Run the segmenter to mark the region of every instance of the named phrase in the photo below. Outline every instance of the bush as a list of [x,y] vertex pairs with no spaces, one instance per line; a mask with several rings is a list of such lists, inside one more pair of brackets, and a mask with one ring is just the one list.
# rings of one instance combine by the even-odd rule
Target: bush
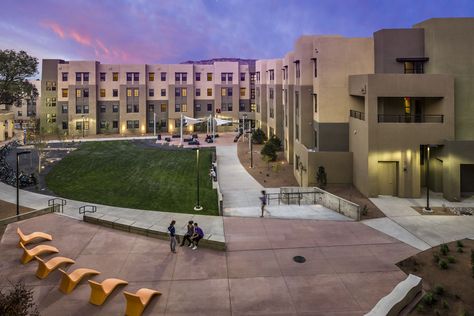
[[269,161],[275,161],[277,157],[277,149],[274,144],[269,141],[267,142],[266,142],[261,151],[261,155],[265,157],[265,156],[269,158]]
[[324,167],[319,165],[318,170],[316,175],[316,179],[319,187],[323,189],[326,187],[327,183],[327,175]]
[[452,256],[451,255],[447,257],[448,262],[451,263],[455,263],[456,261],[456,259]]
[[442,285],[436,285],[434,289],[434,293],[441,296],[442,295],[444,294],[444,289]]
[[428,306],[432,306],[436,301],[435,297],[434,297],[433,293],[429,292],[428,292],[423,296],[422,301],[423,303]]
[[14,287],[4,293],[5,289],[0,290],[0,315],[30,316],[39,316],[39,313],[37,309],[36,305],[33,300],[33,291],[25,287],[24,283],[20,282],[11,285]]
[[433,258],[435,263],[438,264],[440,257],[439,258],[439,253],[437,252],[433,252]]
[[281,141],[276,135],[272,135],[270,139],[267,141],[273,144],[277,150],[278,151],[280,151],[282,146],[282,142]]
[[366,216],[368,213],[368,209],[367,205],[364,205],[361,211],[361,215]]
[[446,261],[444,260],[439,260],[438,264],[440,268],[444,270],[448,268],[448,265]]
[[449,247],[445,244],[441,244],[440,249],[440,253],[445,256],[449,251]]
[[458,247],[457,250],[458,253],[463,253],[464,251],[462,247]]
[[421,304],[418,304],[416,308],[419,313],[424,313],[425,311],[424,305],[420,303]]
[[263,144],[267,139],[267,138],[265,134],[262,129],[258,128],[252,132],[252,139],[253,143],[258,144]]
[[446,300],[443,300],[442,303],[442,307],[445,309],[449,309],[449,305]]
[[461,240],[458,240],[456,243],[457,247],[461,248],[465,247],[464,246]]

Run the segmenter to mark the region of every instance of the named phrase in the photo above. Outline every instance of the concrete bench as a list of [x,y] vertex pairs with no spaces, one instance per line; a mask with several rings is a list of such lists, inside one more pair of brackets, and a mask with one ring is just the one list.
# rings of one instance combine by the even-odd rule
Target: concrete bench
[[61,269],[58,270],[63,274],[59,288],[63,293],[68,294],[72,292],[80,281],[85,277],[88,276],[96,275],[100,274],[100,272],[96,270],[85,268],[80,268],[75,270],[69,274],[65,271]]
[[113,278],[109,278],[100,283],[96,282],[92,280],[88,280],[89,284],[91,288],[91,292],[89,301],[90,303],[98,306],[102,305],[110,294],[120,285],[127,285],[129,282],[119,279]]
[[374,307],[369,313],[365,314],[367,316],[378,316],[382,315],[393,316],[399,315],[403,308],[410,304],[413,300],[422,290],[422,280],[420,277],[410,274],[405,280],[401,282],[393,289],[391,293],[381,299]]
[[25,264],[29,262],[34,259],[35,256],[38,256],[45,253],[58,253],[59,251],[56,247],[48,245],[39,245],[31,249],[27,249],[23,244],[24,243],[20,242],[20,245],[24,252],[20,260],[21,264]]
[[[122,219],[114,216],[101,214],[102,213],[92,213],[83,216],[83,221],[115,229],[159,239],[168,240],[169,238],[167,228],[167,224],[161,225],[138,222],[132,220]],[[226,248],[225,239],[223,235],[207,234],[199,241],[199,246],[224,251]],[[185,233],[185,229],[177,228],[176,234],[181,240]]]
[[70,264],[74,264],[75,262],[74,260],[69,258],[63,257],[55,257],[51,259],[47,262],[43,261],[40,257],[35,256],[35,258],[38,262],[38,266],[37,270],[36,275],[39,279],[43,279],[47,277],[52,271],[56,269],[61,265]]
[[131,293],[126,291],[123,291],[126,301],[126,310],[125,315],[130,316],[140,316],[152,298],[156,295],[161,295],[161,292],[145,288],[142,288],[135,293]]

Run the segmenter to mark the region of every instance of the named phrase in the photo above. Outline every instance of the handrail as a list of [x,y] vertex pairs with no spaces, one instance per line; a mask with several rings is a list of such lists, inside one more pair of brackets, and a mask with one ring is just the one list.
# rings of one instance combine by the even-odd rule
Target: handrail
[[[68,204],[66,203],[68,202],[64,199],[60,198],[53,198],[48,200],[48,206],[52,206],[54,207],[59,206],[59,209],[62,214],[64,211],[64,205]],[[59,203],[56,202],[59,201]]]
[[317,204],[318,199],[316,197],[317,194],[323,194],[322,192],[314,191],[308,191],[306,192],[300,192],[270,193],[266,193],[265,196],[268,205],[270,205],[270,201],[273,200],[278,200],[278,204],[279,206],[282,202],[286,202],[287,205],[290,205],[290,201],[292,202],[295,198],[299,202],[296,204],[301,205],[301,200],[306,196],[310,196],[313,200],[313,204]]
[[444,123],[444,115],[417,115],[403,114],[399,115],[389,114],[378,114],[378,122],[381,123]]
[[350,110],[350,117],[351,117],[361,120],[365,120],[365,113],[363,112],[358,111],[354,110]]
[[[91,213],[95,213],[97,211],[97,207],[94,205],[84,205],[79,208],[79,214]],[[89,208],[90,208],[90,210],[86,209]]]

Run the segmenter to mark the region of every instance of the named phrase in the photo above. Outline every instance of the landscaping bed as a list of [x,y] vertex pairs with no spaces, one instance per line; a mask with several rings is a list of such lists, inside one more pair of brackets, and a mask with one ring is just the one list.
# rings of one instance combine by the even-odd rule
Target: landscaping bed
[[474,240],[466,239],[459,241],[450,243],[429,249],[416,255],[406,259],[398,263],[399,268],[408,274],[410,273],[419,276],[423,279],[423,286],[425,294],[410,315],[445,315],[447,316],[474,315],[474,273],[473,262]]

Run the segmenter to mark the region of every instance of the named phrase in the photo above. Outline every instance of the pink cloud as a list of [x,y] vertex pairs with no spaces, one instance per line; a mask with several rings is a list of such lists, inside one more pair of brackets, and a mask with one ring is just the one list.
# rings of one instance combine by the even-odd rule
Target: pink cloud
[[99,47],[105,54],[105,55],[109,55],[110,52],[108,48],[105,46],[103,42],[98,39],[96,39],[96,42]]
[[54,22],[50,21],[44,21],[40,24],[44,27],[49,28],[56,34],[60,37],[63,38],[65,37],[65,33],[61,26]]
[[75,32],[74,30],[69,32],[69,36],[73,39],[80,44],[87,46],[91,46],[91,41],[89,37],[85,35],[79,34],[76,30]]

